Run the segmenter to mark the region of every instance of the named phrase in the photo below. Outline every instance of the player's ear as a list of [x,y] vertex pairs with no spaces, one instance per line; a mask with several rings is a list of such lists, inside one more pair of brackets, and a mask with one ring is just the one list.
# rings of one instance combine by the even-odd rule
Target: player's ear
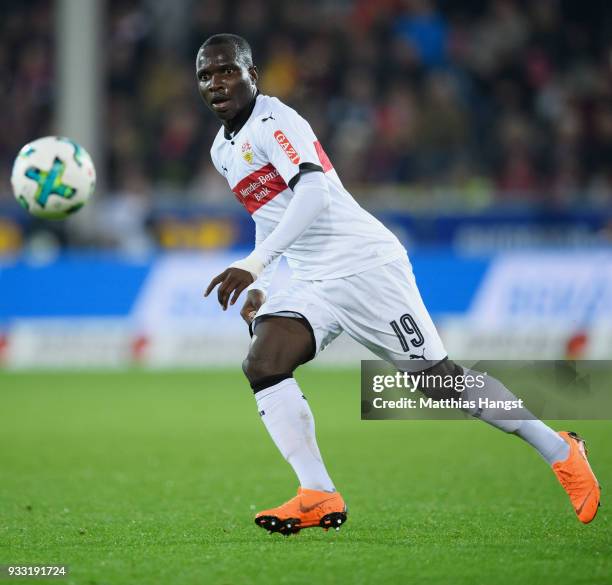
[[255,86],[258,80],[258,71],[256,66],[254,65],[253,65],[248,68],[250,78]]

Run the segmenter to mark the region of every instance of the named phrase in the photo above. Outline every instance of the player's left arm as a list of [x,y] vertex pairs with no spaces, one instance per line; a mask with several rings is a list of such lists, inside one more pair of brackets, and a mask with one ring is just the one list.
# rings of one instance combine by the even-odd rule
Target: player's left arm
[[275,114],[274,121],[262,128],[258,145],[288,185],[293,191],[293,195],[281,220],[274,230],[261,242],[257,244],[252,253],[245,258],[234,263],[227,269],[212,280],[206,291],[205,297],[219,284],[218,299],[224,310],[230,304],[234,304],[243,290],[256,280],[266,266],[273,262],[290,247],[330,204],[330,193],[315,146],[316,138],[312,130],[306,121],[290,109],[286,115]]

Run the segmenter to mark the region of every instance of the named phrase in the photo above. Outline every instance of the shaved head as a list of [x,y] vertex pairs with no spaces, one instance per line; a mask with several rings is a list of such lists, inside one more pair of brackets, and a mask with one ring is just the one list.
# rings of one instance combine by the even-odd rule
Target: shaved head
[[243,37],[229,33],[223,33],[221,34],[216,34],[206,39],[200,48],[199,54],[202,54],[203,49],[214,46],[224,45],[233,47],[235,54],[235,60],[248,69],[253,66],[252,50],[248,42]]

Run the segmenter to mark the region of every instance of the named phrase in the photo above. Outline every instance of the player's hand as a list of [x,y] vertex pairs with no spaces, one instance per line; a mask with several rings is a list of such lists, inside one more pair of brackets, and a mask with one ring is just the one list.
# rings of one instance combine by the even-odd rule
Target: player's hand
[[230,303],[230,306],[234,304],[244,289],[248,287],[254,280],[253,275],[249,272],[240,268],[230,267],[212,279],[203,296],[207,297],[217,285],[220,285],[217,291],[218,300],[225,311]]
[[250,325],[254,318],[256,313],[264,302],[266,297],[263,291],[253,289],[248,291],[246,300],[240,312],[241,315],[245,322]]

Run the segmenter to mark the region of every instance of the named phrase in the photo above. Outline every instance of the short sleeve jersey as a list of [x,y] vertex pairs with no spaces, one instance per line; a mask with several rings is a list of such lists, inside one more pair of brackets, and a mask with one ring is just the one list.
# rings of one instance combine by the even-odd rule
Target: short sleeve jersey
[[318,280],[344,277],[385,264],[405,254],[405,250],[393,233],[357,203],[343,186],[332,164],[307,121],[294,110],[276,98],[259,94],[257,98],[251,116],[234,136],[228,136],[222,127],[216,137],[211,150],[212,161],[218,171],[226,178],[235,197],[256,222],[258,233],[265,237],[279,224],[293,195],[293,189],[299,180],[300,173],[311,171],[323,172],[330,192],[330,204],[284,253],[295,279]]

